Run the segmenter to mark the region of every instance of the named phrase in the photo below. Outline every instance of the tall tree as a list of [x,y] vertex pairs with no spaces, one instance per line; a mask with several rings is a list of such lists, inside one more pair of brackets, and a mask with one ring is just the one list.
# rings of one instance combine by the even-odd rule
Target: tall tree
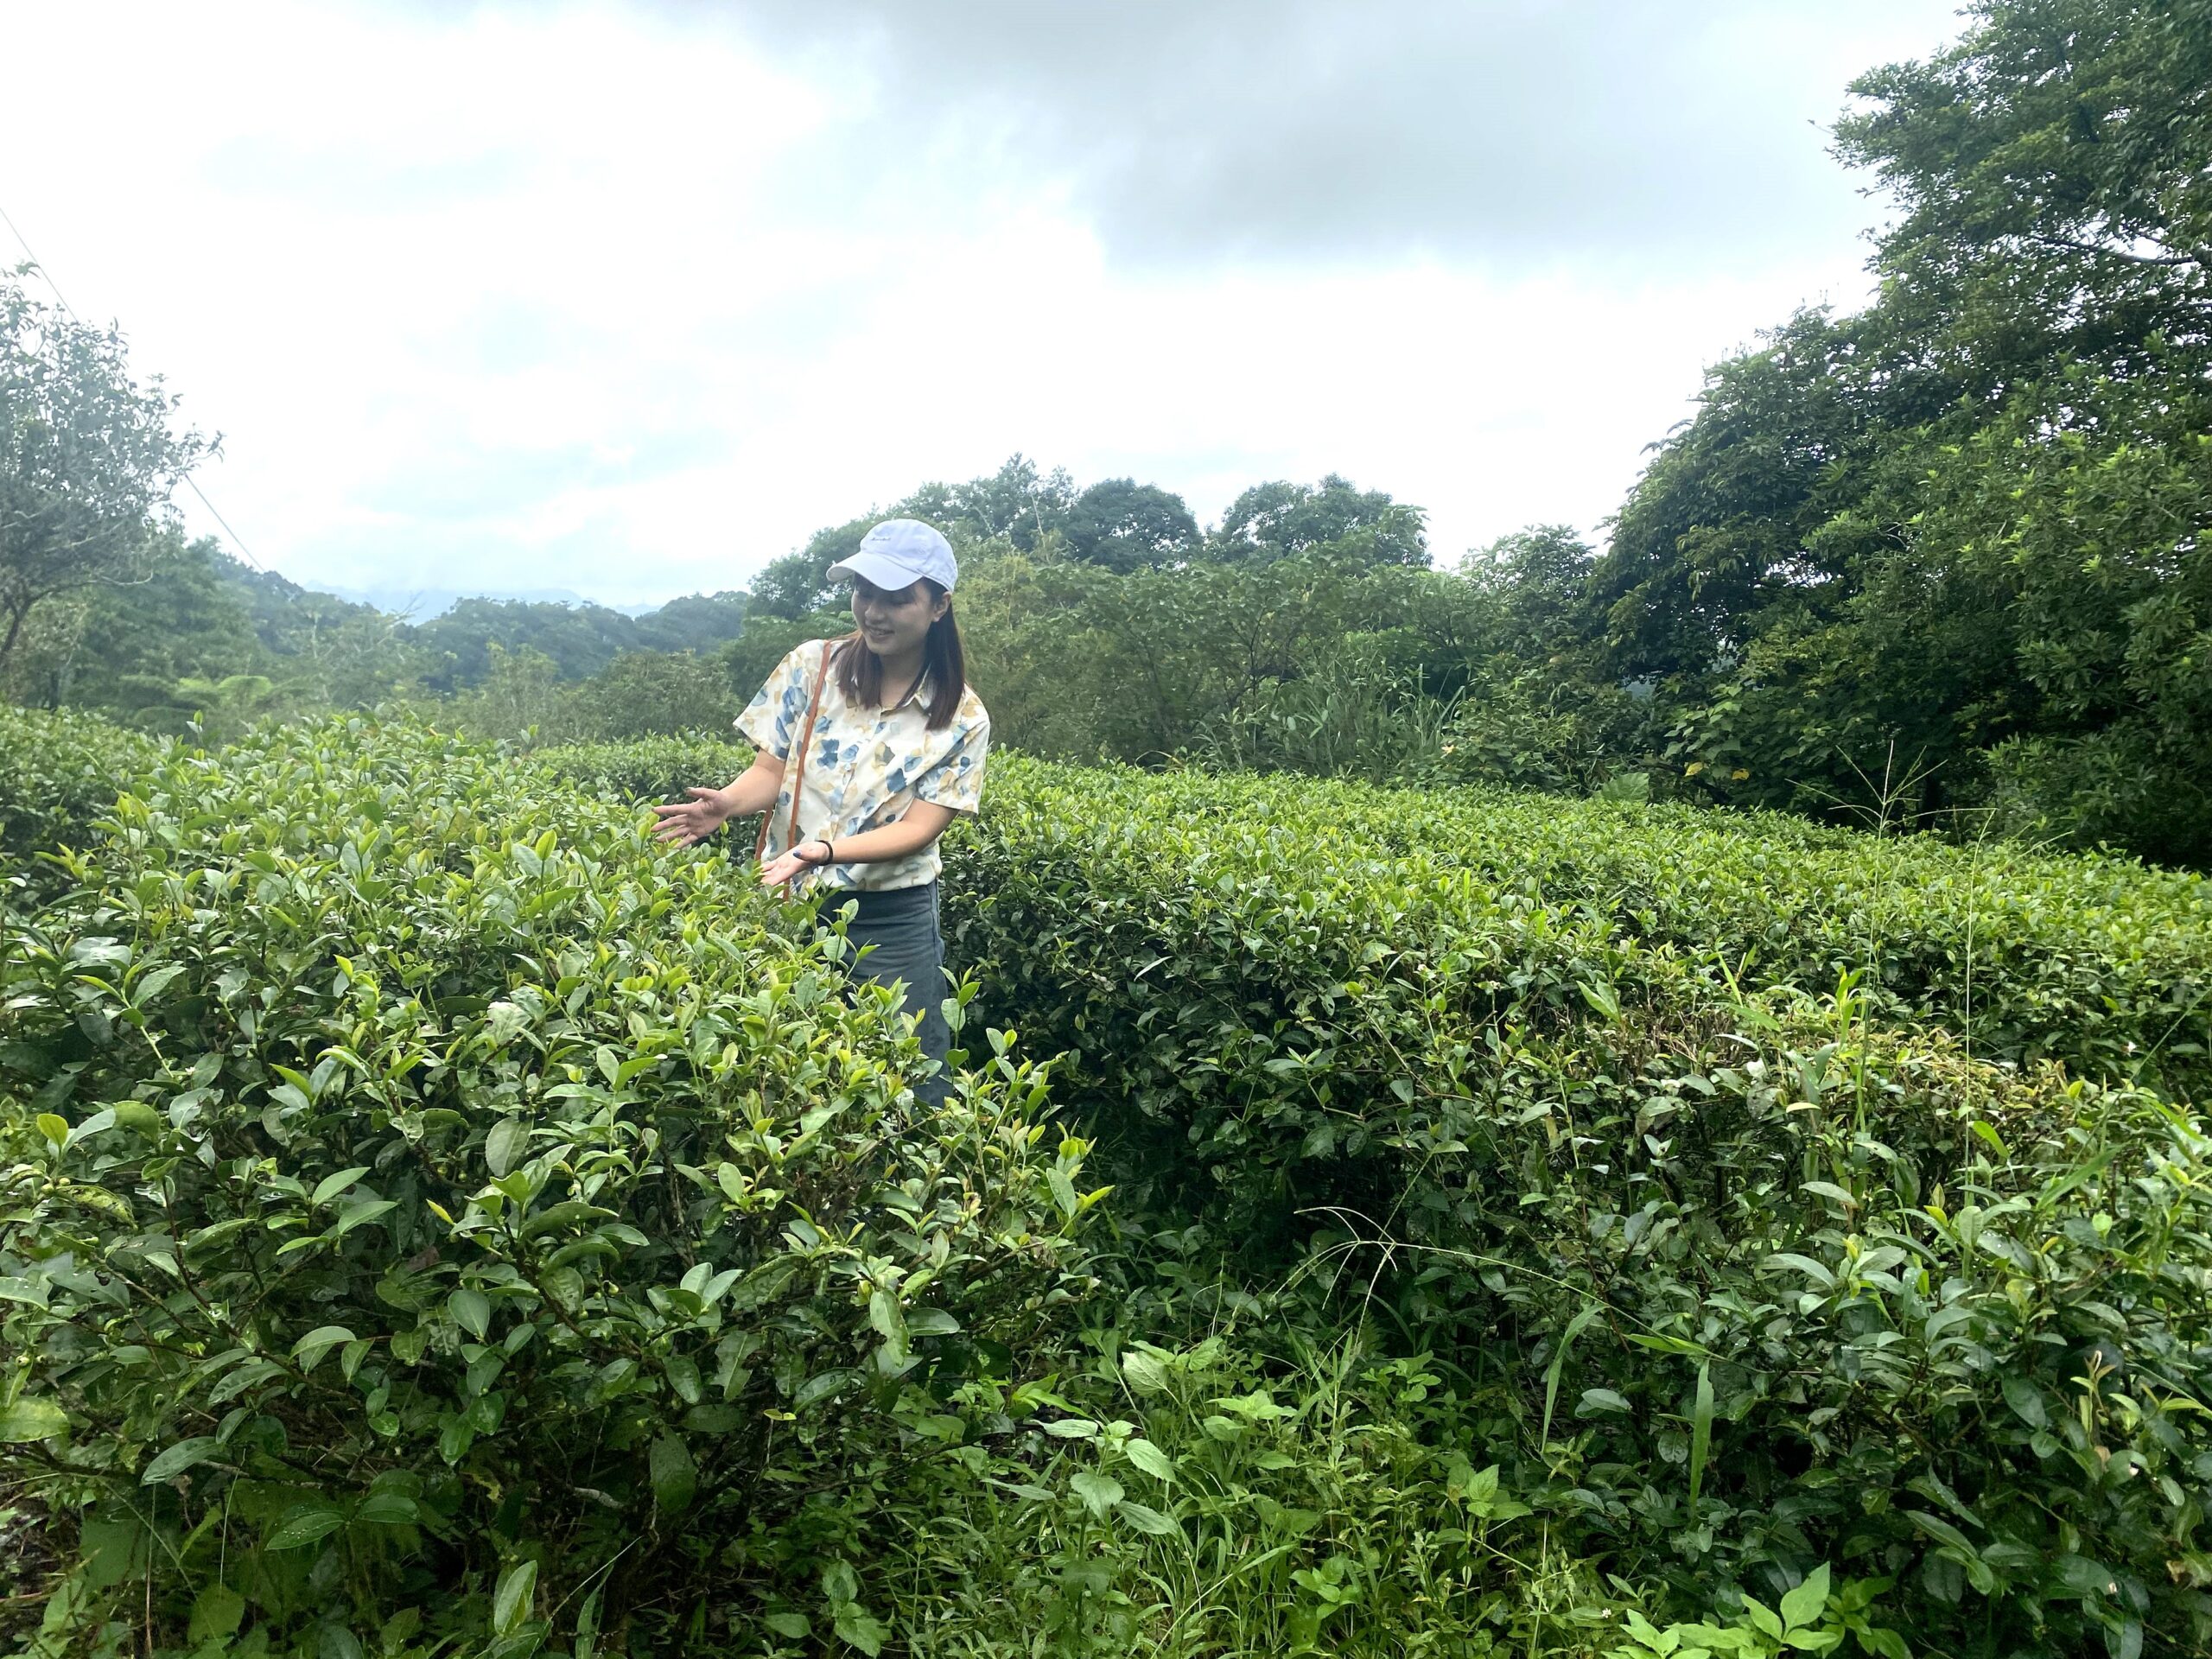
[[2115,378],[2175,372],[2178,353],[2200,372],[2212,355],[2212,0],[1980,0],[1959,42],[1927,60],[1885,67],[1859,78],[1852,91],[1872,105],[1838,124],[1839,153],[1876,173],[1905,211],[1881,238],[1878,263],[1891,285],[1890,308],[1909,312],[1929,351],[1977,365],[1986,394],[2001,399],[2024,378],[2083,366]]
[[772,618],[793,620],[814,614],[834,604],[836,597],[826,574],[832,566],[856,551],[867,531],[886,515],[870,513],[817,531],[804,547],[769,562],[753,579],[747,588],[747,628],[758,619]]
[[1122,573],[1186,563],[1198,550],[1202,542],[1197,522],[1181,497],[1155,486],[1137,484],[1132,478],[1103,480],[1082,492],[1067,511],[1062,527],[1070,556]]
[[239,586],[224,579],[221,567],[230,563],[210,540],[187,542],[164,531],[165,546],[142,582],[97,585],[76,594],[57,596],[41,607],[20,640],[14,664],[20,696],[50,708],[67,704],[98,708],[128,717],[149,703],[164,702],[175,682],[188,676],[215,679],[261,668],[266,654],[257,637]]
[[[1906,810],[1977,804],[2025,831],[2202,863],[2212,855],[2212,0],[1980,0],[1958,43],[1928,60],[1878,69],[1853,85],[1867,105],[1839,125],[1841,156],[1878,173],[1902,208],[1876,244],[1880,297],[1854,318],[1806,314],[1711,375],[1696,418],[1662,444],[1621,512],[1592,584],[1587,621],[1611,673],[1654,681],[1670,725],[1675,772],[1725,800],[1799,807],[1886,796]],[[1899,770],[1919,781],[1894,801]]]
[[45,600],[101,583],[143,579],[163,544],[154,532],[173,521],[171,492],[211,446],[195,434],[173,432],[169,421],[176,403],[156,376],[142,385],[130,373],[124,341],[115,328],[96,329],[32,298],[21,281],[29,266],[0,277],[0,669],[5,668],[33,608]]
[[1421,566],[1427,564],[1424,512],[1380,491],[1360,491],[1346,479],[1332,473],[1313,486],[1279,480],[1252,486],[1236,498],[1207,546],[1208,556],[1223,563],[1265,563],[1333,545],[1368,564]]
[[940,509],[927,488],[899,505],[901,512],[935,523],[949,532],[956,524],[966,525],[977,541],[1004,536],[1017,550],[1030,550],[1047,532],[1059,526],[1076,497],[1071,479],[1063,468],[1041,474],[1035,463],[1016,452],[993,474],[944,489]]

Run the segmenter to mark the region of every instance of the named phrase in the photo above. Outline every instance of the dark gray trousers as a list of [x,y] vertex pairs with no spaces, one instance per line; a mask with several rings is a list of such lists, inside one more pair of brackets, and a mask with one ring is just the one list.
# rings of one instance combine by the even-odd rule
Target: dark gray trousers
[[847,938],[855,953],[866,952],[848,960],[849,970],[857,977],[903,988],[905,1011],[921,1014],[918,1033],[926,1058],[936,1064],[935,1074],[915,1084],[917,1098],[931,1105],[943,1101],[948,1088],[944,1069],[950,1036],[940,1007],[948,989],[938,920],[938,887],[935,880],[922,886],[884,891],[845,892],[825,896],[820,912],[826,920],[849,901],[856,910],[847,928]]

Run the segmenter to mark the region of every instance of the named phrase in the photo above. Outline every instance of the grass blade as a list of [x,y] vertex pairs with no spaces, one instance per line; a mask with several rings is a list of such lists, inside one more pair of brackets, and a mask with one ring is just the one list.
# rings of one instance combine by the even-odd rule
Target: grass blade
[[1693,1416],[1689,1461],[1688,1524],[1695,1526],[1704,1472],[1709,1454],[1714,1407],[1714,1397],[1710,1376],[1709,1361],[1699,1368]]
[[1597,1317],[1599,1307],[1594,1303],[1585,1306],[1567,1325],[1547,1370],[1544,1411],[1539,1446],[1548,1445],[1563,1365],[1575,1338]]

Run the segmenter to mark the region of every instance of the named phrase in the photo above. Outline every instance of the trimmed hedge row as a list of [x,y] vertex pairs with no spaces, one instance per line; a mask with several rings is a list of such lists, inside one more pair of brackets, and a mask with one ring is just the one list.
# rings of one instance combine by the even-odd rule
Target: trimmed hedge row
[[[1551,918],[1547,925],[1719,970],[1745,988],[1785,986],[1833,995],[1846,978],[1884,1019],[1936,1021],[1962,1035],[1973,1052],[2012,1061],[2056,1058],[2086,1077],[2139,1080],[2184,1098],[2200,1098],[2212,1077],[2212,886],[2198,874],[2157,870],[2125,858],[2042,855],[2008,842],[1966,849],[1929,837],[1878,839],[1789,817],[1463,790],[1408,791],[1330,780],[1077,767],[998,756],[978,831],[959,831],[947,841],[947,901],[988,956],[1053,925],[1070,881],[1087,890],[1087,913],[1132,950],[1070,967],[1067,989],[1078,995],[1124,983],[1128,971],[1162,955],[1185,963],[1229,874],[1237,915],[1268,969],[1343,980],[1370,947],[1395,948],[1382,925],[1459,928],[1455,918],[1518,907]],[[677,798],[687,784],[734,776],[747,753],[730,743],[663,740],[543,751],[539,761],[590,790],[631,800]],[[1315,880],[1331,881],[1340,957],[1313,960],[1292,917],[1312,909]],[[1372,879],[1400,895],[1377,911],[1357,892]],[[985,926],[976,918],[987,901],[1002,918]]]
[[1245,815],[1300,833],[1326,823],[1352,825],[1380,849],[1605,917],[1623,936],[1726,967],[1743,982],[1831,992],[1851,972],[1890,1018],[1936,1020],[1967,1038],[1974,1051],[2007,1058],[2059,1058],[2088,1076],[2132,1077],[2188,1093],[2212,1077],[2212,882],[2117,856],[2046,855],[2012,842],[1962,847],[1933,836],[1885,837],[1823,828],[1779,813],[1727,813],[1682,805],[1640,806],[1522,794],[1381,789],[1353,784],[1182,775],[1141,787],[1149,822],[1210,823]]

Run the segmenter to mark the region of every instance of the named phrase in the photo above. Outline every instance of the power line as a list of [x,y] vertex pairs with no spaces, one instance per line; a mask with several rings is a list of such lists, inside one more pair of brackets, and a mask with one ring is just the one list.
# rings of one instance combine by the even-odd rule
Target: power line
[[[0,223],[4,223],[32,265],[73,321],[83,327],[83,321],[5,209],[0,207]],[[269,573],[201,489],[196,480],[186,474],[182,480],[230,538],[248,563],[260,573]]]

